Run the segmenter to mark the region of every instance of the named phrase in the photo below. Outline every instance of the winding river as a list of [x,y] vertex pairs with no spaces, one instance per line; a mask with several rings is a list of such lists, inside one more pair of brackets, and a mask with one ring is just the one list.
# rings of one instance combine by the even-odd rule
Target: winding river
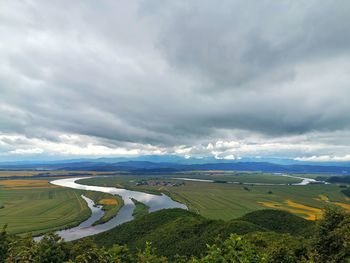
[[[132,214],[135,207],[134,203],[131,199],[135,199],[138,201],[143,203],[149,207],[149,211],[152,212],[163,209],[174,208],[188,209],[185,205],[175,201],[166,195],[157,195],[141,192],[128,190],[120,188],[83,185],[76,182],[77,180],[90,178],[92,177],[81,177],[77,178],[72,178],[60,179],[52,181],[50,183],[59,186],[82,190],[95,191],[107,193],[121,196],[124,202],[124,206],[120,209],[115,217],[105,223],[93,226],[93,223],[102,217],[104,213],[101,206],[95,206],[92,200],[82,195],[82,197],[87,203],[92,213],[90,217],[75,227],[68,229],[55,232],[67,241],[70,241],[97,234],[111,229],[123,223],[133,220]],[[291,185],[307,185],[311,183],[327,183],[325,182],[317,181],[314,179],[288,175],[286,174],[275,174],[278,176],[285,176],[299,179],[302,181]],[[173,179],[189,181],[207,182],[214,183],[214,180],[210,180],[190,178],[173,178]],[[288,185],[286,184],[275,184],[253,183],[242,183],[245,184],[268,185]],[[37,237],[36,240],[38,240],[42,237]],[[239,183],[237,182],[227,182],[230,183]]]
[[107,187],[83,185],[76,182],[77,180],[91,178],[89,177],[81,177],[79,178],[70,178],[51,181],[51,184],[76,189],[94,191],[102,192],[121,196],[124,202],[124,206],[119,211],[115,217],[105,223],[94,226],[91,225],[100,218],[104,214],[100,207],[94,207],[93,201],[86,197],[82,196],[87,203],[92,212],[91,217],[76,227],[56,232],[56,233],[67,241],[74,240],[106,231],[113,228],[118,225],[133,220],[132,214],[135,206],[131,198],[143,203],[149,207],[149,211],[152,212],[163,209],[174,208],[188,209],[185,205],[175,201],[166,195],[156,195],[135,191],[112,187]]

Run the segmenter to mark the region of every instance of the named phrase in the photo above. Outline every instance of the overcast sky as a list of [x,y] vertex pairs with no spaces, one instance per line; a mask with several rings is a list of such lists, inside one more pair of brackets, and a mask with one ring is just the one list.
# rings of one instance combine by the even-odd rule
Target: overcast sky
[[111,156],[129,156],[151,154],[178,154],[184,156],[212,156],[229,159],[250,156],[293,158],[304,160],[350,160],[350,0],[297,1],[253,0],[196,0],[190,1],[157,0],[138,1],[128,0],[34,1],[0,0],[0,160],[52,159]]

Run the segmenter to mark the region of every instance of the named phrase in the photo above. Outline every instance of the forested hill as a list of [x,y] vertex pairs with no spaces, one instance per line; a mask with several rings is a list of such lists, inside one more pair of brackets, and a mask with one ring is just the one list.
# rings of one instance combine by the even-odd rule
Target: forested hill
[[21,262],[54,263],[84,263],[88,262],[99,263],[222,263],[230,262],[269,263],[335,263],[350,262],[350,215],[346,213],[339,207],[327,207],[323,218],[315,223],[310,222],[285,212],[270,210],[264,210],[251,213],[239,219],[226,222],[222,221],[208,220],[196,214],[178,209],[164,210],[152,213],[98,235],[73,242],[64,242],[57,235],[48,234],[39,242],[34,242],[31,236],[23,237],[10,236],[6,233],[6,229],[0,232],[0,263]]
[[127,244],[130,250],[135,252],[139,249],[145,247],[146,241],[150,241],[155,249],[163,256],[171,257],[177,254],[188,256],[198,256],[206,250],[206,245],[214,243],[216,238],[220,237],[224,239],[228,238],[232,233],[243,235],[256,232],[268,232],[285,233],[294,236],[300,236],[309,235],[312,231],[315,223],[283,211],[275,210],[263,210],[252,212],[241,218],[225,222],[220,220],[210,220],[192,212],[180,209],[168,209],[148,214],[142,218],[137,219],[119,226],[109,231],[97,235],[93,237],[94,242],[100,246],[110,247],[116,244]]

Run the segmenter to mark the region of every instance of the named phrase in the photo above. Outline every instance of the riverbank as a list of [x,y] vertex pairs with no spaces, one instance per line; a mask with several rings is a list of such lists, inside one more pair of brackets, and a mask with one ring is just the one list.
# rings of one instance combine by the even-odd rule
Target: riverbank
[[68,241],[73,240],[103,232],[113,228],[116,226],[134,219],[133,214],[135,207],[135,203],[131,200],[134,199],[148,206],[150,212],[158,211],[158,210],[170,208],[178,208],[187,209],[186,206],[173,200],[169,197],[163,194],[161,195],[154,195],[146,193],[111,187],[105,187],[84,185],[76,183],[76,181],[83,178],[68,178],[64,179],[60,179],[51,181],[51,184],[70,188],[88,191],[95,191],[120,196],[124,202],[124,206],[119,211],[115,217],[103,224],[93,225],[94,222],[84,227],[77,227],[57,232],[58,235]]

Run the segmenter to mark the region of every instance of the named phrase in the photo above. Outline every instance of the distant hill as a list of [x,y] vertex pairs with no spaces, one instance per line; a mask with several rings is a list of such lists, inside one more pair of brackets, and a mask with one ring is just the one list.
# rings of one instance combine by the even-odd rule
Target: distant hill
[[[92,159],[73,161],[75,160],[69,160],[50,162],[32,162],[25,162],[0,163],[0,169],[5,170],[27,169],[36,170],[63,170],[100,171],[125,171],[137,173],[168,173],[180,171],[203,170],[247,171],[253,171],[279,173],[329,173],[346,175],[350,173],[350,167],[348,163],[335,163],[332,165],[329,163],[311,163],[298,162],[290,160],[279,160],[279,163],[256,161],[219,160],[209,158],[201,160],[195,159],[188,160],[180,157],[172,156],[163,158],[157,157],[142,158],[146,160],[144,160],[140,157],[134,160],[130,160],[121,158],[110,158]],[[159,162],[149,160],[159,160]]]
[[8,166],[43,165],[54,165],[78,163],[102,163],[109,164],[127,162],[131,161],[136,162],[166,163],[179,164],[185,164],[189,165],[194,164],[226,163],[268,163],[284,165],[301,165],[324,166],[350,167],[350,162],[327,162],[305,161],[285,158],[253,157],[245,157],[234,159],[218,159],[212,156],[204,157],[185,157],[177,155],[169,154],[167,155],[145,155],[130,157],[113,157],[91,158],[64,159],[62,160],[28,160],[14,161],[16,160],[8,161],[0,161],[0,166]]
[[85,170],[108,171],[129,171],[142,173],[145,172],[173,172],[180,171],[203,170],[214,170],[237,171],[255,171],[268,172],[291,173],[321,173],[350,174],[350,167],[329,166],[313,165],[285,165],[260,162],[245,162],[223,163],[190,164],[162,163],[157,163],[145,161],[126,161],[128,162],[108,163],[76,163],[60,165],[56,165],[57,169],[72,170]]
[[[173,256],[177,254],[189,256],[192,255],[200,255],[205,249],[207,244],[213,243],[218,236],[224,239],[228,237],[232,233],[243,234],[272,231],[294,234],[306,231],[312,227],[313,223],[283,211],[268,210],[264,210],[248,214],[246,217],[225,222],[221,220],[209,220],[197,214],[181,209],[166,209],[160,211],[151,213],[145,216],[127,223],[118,226],[111,230],[92,237],[95,242],[100,246],[110,247],[114,244],[127,244],[130,249],[135,251],[139,248],[143,248],[146,241],[152,242],[152,246],[160,253],[165,256]],[[274,223],[268,224],[266,220],[272,220]],[[251,222],[254,216],[256,224]],[[281,225],[278,229],[277,225]]]

